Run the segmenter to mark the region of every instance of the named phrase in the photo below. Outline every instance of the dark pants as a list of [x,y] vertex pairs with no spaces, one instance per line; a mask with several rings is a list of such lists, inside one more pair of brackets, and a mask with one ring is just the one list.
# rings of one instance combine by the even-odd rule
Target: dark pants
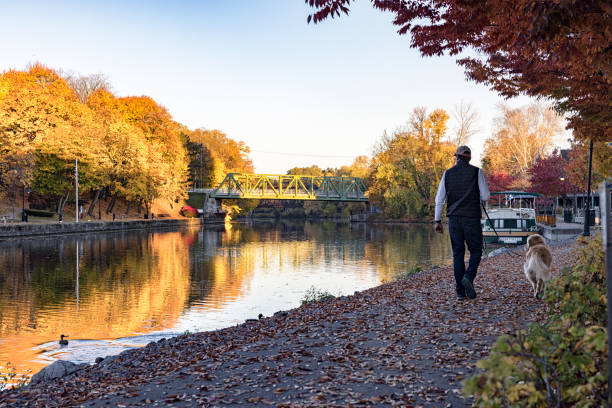
[[[481,259],[482,254],[483,240],[481,222],[480,218],[474,218],[458,216],[449,216],[449,230],[453,254],[453,263],[457,294],[465,295],[465,290],[461,282],[465,275],[473,283],[477,273],[477,269]],[[466,272],[464,260],[466,243],[470,253],[469,264]]]

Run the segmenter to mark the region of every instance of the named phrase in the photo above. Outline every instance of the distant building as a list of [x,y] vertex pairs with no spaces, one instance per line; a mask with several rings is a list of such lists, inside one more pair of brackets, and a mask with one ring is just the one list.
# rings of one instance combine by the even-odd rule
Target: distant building
[[[578,193],[576,194],[569,194],[565,196],[556,198],[558,206],[564,209],[564,221],[569,222],[584,223],[584,215],[587,199],[587,193]],[[599,191],[595,191],[591,196],[590,209],[594,210],[596,222],[598,223],[601,216],[600,209]]]

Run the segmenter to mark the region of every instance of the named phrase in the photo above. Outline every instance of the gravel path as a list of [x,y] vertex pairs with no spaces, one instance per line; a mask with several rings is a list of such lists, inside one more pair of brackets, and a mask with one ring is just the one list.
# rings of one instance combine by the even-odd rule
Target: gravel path
[[[531,297],[531,287],[523,275],[524,250],[516,250],[520,256],[508,253],[483,260],[475,285],[478,295],[477,299],[458,302],[455,298],[451,268],[440,268],[422,272],[408,280],[387,284],[349,296],[311,304],[256,321],[221,330],[181,336],[153,343],[141,349],[127,351],[62,379],[0,394],[0,407],[57,406],[266,406],[289,407],[411,406],[458,407],[471,405],[460,393],[462,379],[473,373],[475,362],[487,356],[493,341],[500,335],[546,315],[541,302]],[[554,246],[554,273],[572,262],[569,246]]]

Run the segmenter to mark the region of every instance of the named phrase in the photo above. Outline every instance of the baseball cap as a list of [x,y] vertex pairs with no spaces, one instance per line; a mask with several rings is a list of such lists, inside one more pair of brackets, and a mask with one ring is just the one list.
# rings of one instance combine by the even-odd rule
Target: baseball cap
[[459,146],[456,151],[455,156],[460,156],[471,157],[471,151],[469,147],[464,145],[465,146]]

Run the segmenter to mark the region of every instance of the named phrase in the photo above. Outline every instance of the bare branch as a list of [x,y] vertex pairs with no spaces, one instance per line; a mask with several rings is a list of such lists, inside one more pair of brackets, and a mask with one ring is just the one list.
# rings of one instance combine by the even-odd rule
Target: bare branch
[[455,105],[453,110],[451,113],[452,117],[455,121],[454,134],[450,141],[454,144],[458,146],[464,145],[468,143],[471,137],[479,132],[478,123],[480,116],[478,110],[469,102],[461,100],[461,102]]
[[99,90],[104,89],[110,91],[111,87],[107,77],[103,74],[100,73],[87,76],[77,75],[70,73],[65,73],[63,76],[67,83],[75,92],[80,102],[86,103],[90,95]]

